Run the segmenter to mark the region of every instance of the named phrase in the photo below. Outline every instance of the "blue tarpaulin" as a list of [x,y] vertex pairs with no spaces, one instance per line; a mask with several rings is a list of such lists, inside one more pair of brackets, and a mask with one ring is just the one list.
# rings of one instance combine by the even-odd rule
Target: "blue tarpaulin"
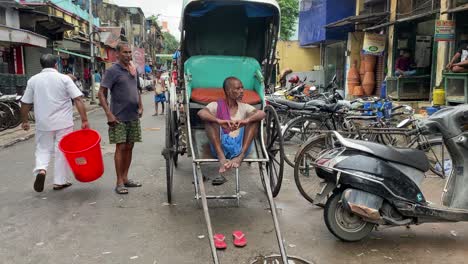
[[316,44],[327,41],[340,40],[345,39],[347,35],[346,33],[352,30],[352,27],[343,27],[335,29],[326,29],[325,26],[326,25],[344,18],[355,15],[355,0],[345,0],[347,1],[339,0],[304,0],[301,4],[301,10],[299,14],[299,37],[300,45],[303,46]]

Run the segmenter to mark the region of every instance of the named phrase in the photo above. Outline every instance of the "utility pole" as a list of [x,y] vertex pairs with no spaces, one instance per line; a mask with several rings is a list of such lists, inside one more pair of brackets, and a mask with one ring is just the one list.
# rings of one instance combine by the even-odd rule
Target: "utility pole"
[[95,97],[95,92],[94,87],[95,83],[94,74],[94,59],[95,61],[94,54],[94,48],[93,41],[94,43],[93,30],[93,25],[94,21],[93,16],[93,5],[92,0],[89,0],[89,31],[90,51],[90,71],[91,83],[90,92],[91,96],[91,100],[90,105],[96,104]]

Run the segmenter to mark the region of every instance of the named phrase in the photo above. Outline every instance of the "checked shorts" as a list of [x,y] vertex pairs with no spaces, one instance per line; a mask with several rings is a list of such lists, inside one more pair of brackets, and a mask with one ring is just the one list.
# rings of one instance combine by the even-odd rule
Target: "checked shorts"
[[132,121],[121,122],[109,128],[109,140],[110,144],[129,143],[142,142],[142,137],[140,121],[138,118],[138,120]]

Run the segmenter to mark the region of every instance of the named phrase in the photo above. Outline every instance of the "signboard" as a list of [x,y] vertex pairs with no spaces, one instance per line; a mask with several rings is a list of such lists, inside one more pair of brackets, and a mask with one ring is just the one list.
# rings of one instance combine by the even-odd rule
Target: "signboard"
[[437,20],[435,24],[435,35],[434,37],[435,41],[454,41],[455,39],[455,23],[454,21],[442,20]]
[[145,71],[145,49],[143,48],[134,48],[133,53],[133,61],[136,67],[137,67],[137,71],[140,73],[144,73]]
[[364,54],[381,56],[384,53],[386,45],[386,35],[377,34],[369,33],[365,33],[364,38],[363,48],[363,52]]

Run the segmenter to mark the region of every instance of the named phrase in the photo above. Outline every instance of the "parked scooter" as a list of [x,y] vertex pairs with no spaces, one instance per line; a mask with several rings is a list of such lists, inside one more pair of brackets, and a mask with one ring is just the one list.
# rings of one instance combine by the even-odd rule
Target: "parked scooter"
[[327,182],[324,193],[333,190],[333,194],[329,197],[325,206],[324,215],[325,222],[330,232],[343,241],[357,241],[366,237],[377,225],[390,226],[406,226],[431,222],[449,222],[468,221],[468,171],[463,168],[468,168],[468,104],[455,107],[443,109],[421,122],[416,130],[410,132],[410,134],[422,133],[426,135],[441,134],[452,159],[454,169],[448,179],[442,195],[443,206],[437,207],[427,201],[421,190],[422,182],[425,178],[424,173],[429,170],[429,163],[424,151],[412,149],[399,149],[370,142],[347,139],[335,132],[336,142],[331,143],[336,147],[323,153],[315,162],[317,175]]

